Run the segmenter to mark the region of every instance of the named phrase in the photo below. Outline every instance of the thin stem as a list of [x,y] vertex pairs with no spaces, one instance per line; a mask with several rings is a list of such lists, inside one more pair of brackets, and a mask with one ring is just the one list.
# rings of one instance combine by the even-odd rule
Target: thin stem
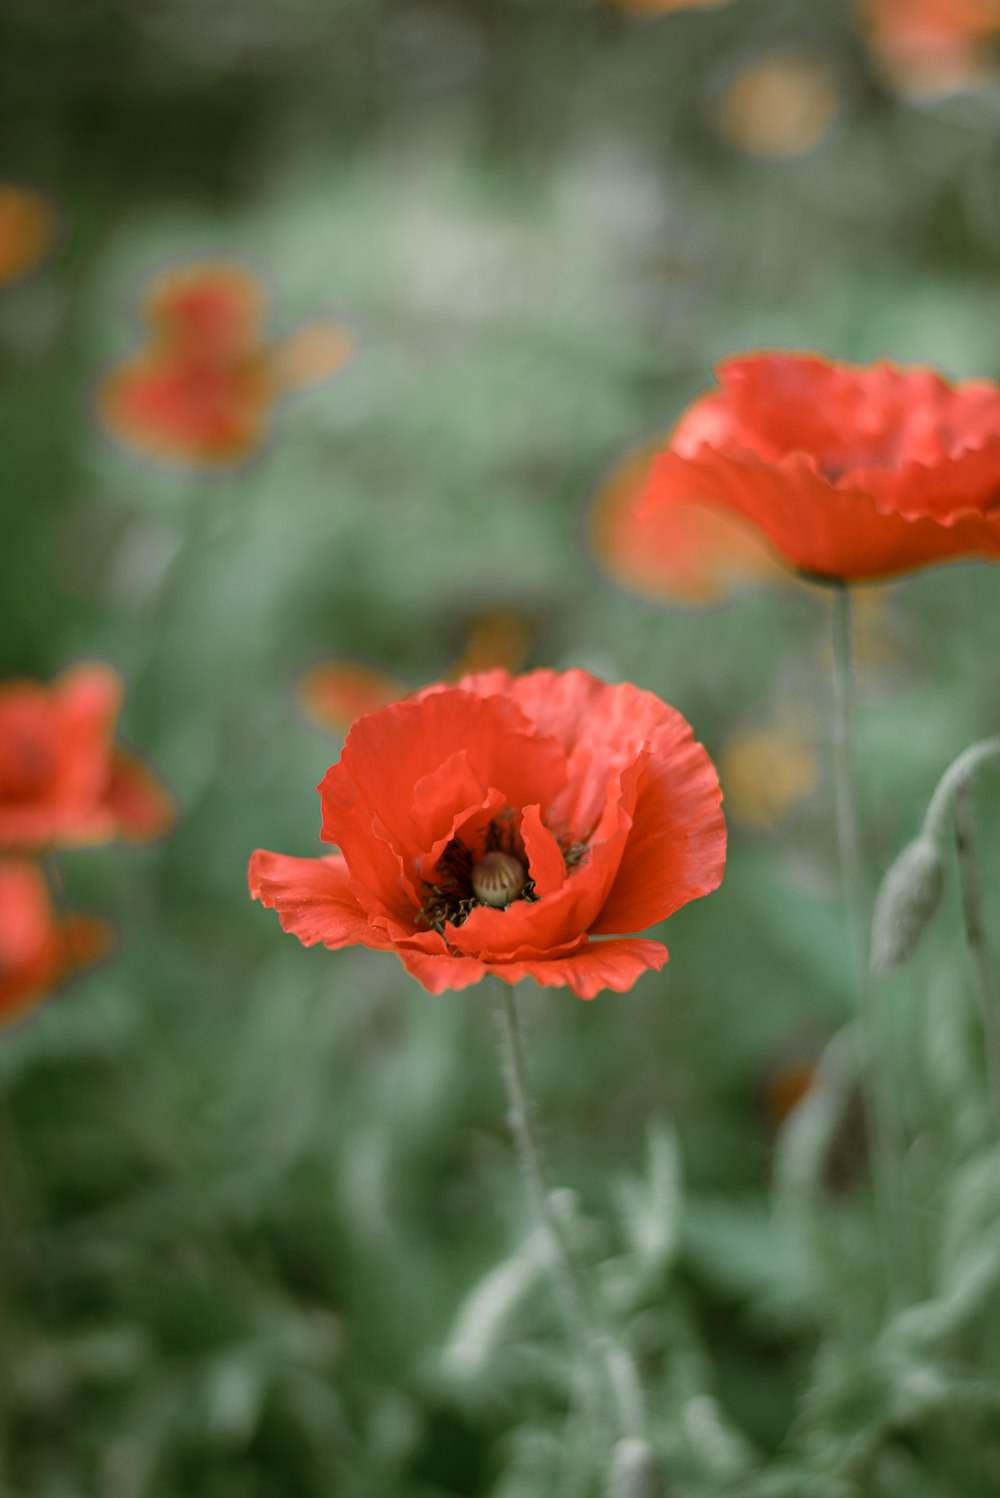
[[870,902],[861,848],[852,759],[853,712],[850,587],[841,583],[834,588],[832,613],[835,795],[842,884],[848,921],[859,1031],[861,1040],[867,1118],[871,1145],[873,1188],[879,1217],[887,1286],[891,1297],[894,1292],[898,1259],[896,1231],[898,1170],[893,1102],[882,1057],[877,1012],[874,1005],[868,967],[868,934],[870,922]]
[[550,1172],[536,1125],[536,1113],[529,1091],[522,1033],[514,988],[500,980],[495,981],[498,1028],[509,1107],[509,1118],[522,1169],[541,1222],[549,1240],[554,1277],[566,1320],[584,1361],[598,1365],[612,1402],[617,1436],[642,1436],[645,1423],[640,1383],[631,1356],[604,1328],[573,1243],[554,1204]]
[[1000,759],[1000,735],[973,743],[955,759],[942,776],[934,792],[925,815],[922,832],[924,836],[940,842],[945,837],[950,812],[957,793],[966,783],[970,782],[981,765],[992,759]]
[[954,819],[964,928],[973,965],[985,1037],[990,1094],[995,1116],[1000,1126],[1000,990],[991,958],[986,934],[981,873],[975,838],[972,771],[957,786],[954,796]]

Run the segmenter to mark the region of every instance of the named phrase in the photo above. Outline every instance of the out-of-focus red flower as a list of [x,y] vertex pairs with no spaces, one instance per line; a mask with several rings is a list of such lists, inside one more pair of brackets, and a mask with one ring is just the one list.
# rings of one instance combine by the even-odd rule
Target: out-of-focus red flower
[[627,990],[646,968],[660,969],[668,955],[661,943],[631,936],[719,886],[725,861],[725,832],[716,771],[680,713],[630,684],[609,686],[582,671],[538,671],[516,678],[500,670],[464,678],[456,687],[438,686],[358,720],[321,786],[324,838],[341,852],[318,860],[257,851],[248,868],[251,894],[277,911],[283,927],[307,945],[361,945],[395,951],[407,969],[431,992],[465,987],[492,973],[512,984],[527,976],[546,986],[566,986],[585,999],[605,988]]
[[866,367],[828,361],[814,355],[765,353],[726,360],[718,369],[719,388],[697,399],[675,427],[668,447],[655,458],[639,508],[639,524],[654,525],[665,508],[701,500],[750,521],[791,566],[817,579],[847,581],[887,577],[959,557],[1000,558],[1000,389],[983,379],[951,385],[930,369],[895,367],[883,361]]
[[21,279],[38,266],[51,248],[57,232],[57,213],[49,199],[40,192],[0,181],[0,288]]
[[117,439],[151,457],[209,466],[223,466],[244,461],[262,445],[269,432],[277,402],[285,391],[304,388],[338,371],[354,353],[353,335],[339,324],[318,322],[304,326],[279,345],[267,343],[261,328],[268,298],[260,280],[239,264],[220,262],[180,266],[156,278],[144,302],[144,314],[149,326],[149,341],[135,356],[115,366],[100,383],[96,400],[102,421]]
[[143,842],[165,833],[175,818],[169,794],[136,756],[112,742],[122,699],[122,683],[114,670],[94,662],[71,668],[50,685],[20,679],[0,683],[0,849],[32,850],[106,842],[115,839]]
[[112,929],[106,922],[78,913],[57,914],[53,909],[45,880],[37,865],[18,859],[0,857],[0,1026],[24,1013],[73,972],[99,960],[109,950],[113,939]]
[[826,138],[837,114],[839,103],[836,80],[826,60],[809,52],[780,48],[745,64],[730,80],[714,102],[711,119],[725,142],[746,154],[767,160],[790,160],[814,150]]
[[860,23],[888,84],[910,98],[929,98],[982,85],[996,72],[996,60],[989,45],[1000,35],[1000,4],[995,0],[859,0]]
[[695,499],[661,508],[640,520],[636,504],[645,487],[650,465],[663,443],[646,442],[622,459],[602,482],[588,516],[588,538],[592,553],[605,571],[629,590],[657,600],[691,606],[715,604],[754,584],[790,583],[789,575],[746,521]]

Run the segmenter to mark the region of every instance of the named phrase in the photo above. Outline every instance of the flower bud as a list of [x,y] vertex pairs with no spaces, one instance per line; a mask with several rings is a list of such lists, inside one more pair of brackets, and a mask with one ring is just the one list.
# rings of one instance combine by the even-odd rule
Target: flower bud
[[876,896],[872,926],[871,967],[876,972],[886,972],[900,965],[909,958],[928,926],[939,903],[943,889],[944,867],[941,851],[936,841],[922,834],[903,849],[886,874]]
[[660,1466],[654,1450],[647,1441],[633,1437],[618,1440],[612,1452],[606,1489],[606,1498],[664,1498],[665,1492],[660,1472]]
[[500,851],[493,851],[487,853],[473,865],[471,872],[472,889],[477,899],[484,904],[496,908],[504,908],[517,898],[523,889],[527,880],[527,872],[523,864],[516,856]]

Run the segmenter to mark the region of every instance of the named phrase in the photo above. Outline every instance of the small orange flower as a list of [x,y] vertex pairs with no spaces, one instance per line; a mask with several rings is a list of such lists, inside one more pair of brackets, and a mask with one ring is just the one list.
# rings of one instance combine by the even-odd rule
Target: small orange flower
[[262,446],[269,433],[278,399],[288,390],[304,388],[342,369],[354,353],[354,339],[347,329],[325,321],[307,325],[276,346],[267,343],[261,330],[267,297],[259,278],[237,264],[222,262],[179,266],[156,278],[145,301],[144,314],[149,326],[149,342],[136,356],[115,366],[102,380],[96,396],[100,418],[115,437],[149,457],[208,466],[224,466],[244,461]]
[[825,59],[810,52],[776,49],[743,66],[729,81],[712,108],[713,123],[725,141],[745,154],[767,160],[791,160],[813,151],[827,137],[840,107],[835,77]]
[[814,735],[807,717],[796,712],[786,712],[772,725],[737,729],[724,744],[719,757],[720,777],[725,788],[730,819],[757,829],[772,829],[815,790],[819,777],[819,764]]
[[995,75],[995,60],[990,45],[1000,34],[1000,4],[995,0],[859,0],[861,27],[888,83],[899,92],[914,99],[929,98],[982,85]]
[[114,671],[100,664],[82,664],[67,671],[50,686],[20,679],[0,683],[0,849],[32,850],[107,842],[119,838],[140,843],[161,835],[173,824],[174,810],[167,792],[138,758],[112,741],[122,699],[122,682]]
[[745,519],[695,499],[662,507],[640,520],[637,509],[653,457],[663,443],[647,441],[617,463],[601,485],[588,516],[588,540],[594,556],[609,575],[631,591],[656,600],[690,606],[720,603],[749,586],[770,583],[790,584],[789,576]]
[[668,446],[655,459],[639,509],[639,522],[652,527],[664,510],[700,500],[751,523],[789,565],[816,579],[842,582],[884,578],[958,557],[1000,558],[1000,389],[984,379],[952,385],[931,370],[878,363],[864,368],[807,354],[763,353],[726,360],[718,369],[719,388],[697,399],[674,429]]
[[283,927],[307,945],[361,945],[393,952],[431,993],[475,984],[490,973],[511,984],[525,977],[590,998],[603,989],[628,990],[645,969],[663,967],[668,951],[658,942],[616,933],[640,931],[719,886],[725,862],[725,833],[718,782],[710,760],[679,712],[630,684],[608,686],[583,671],[537,671],[517,678],[499,670],[465,678],[456,686],[434,687],[355,721],[339,760],[322,781],[323,839],[341,850],[326,858],[300,858],[259,850],[250,858],[250,894],[278,912]]
[[8,285],[28,275],[45,259],[56,237],[58,222],[56,211],[49,199],[41,193],[6,182],[0,182],[0,287]]
[[109,924],[81,913],[57,914],[52,907],[47,885],[37,865],[18,859],[0,858],[0,1026],[16,1018],[39,1002],[70,974],[99,960],[109,950],[114,937]]
[[639,15],[651,15],[668,14],[691,10],[695,11],[720,8],[733,0],[617,0],[620,9]]
[[411,689],[406,683],[388,673],[356,661],[340,660],[316,665],[304,673],[298,684],[299,703],[307,717],[318,726],[339,733],[346,732],[356,719],[406,697]]

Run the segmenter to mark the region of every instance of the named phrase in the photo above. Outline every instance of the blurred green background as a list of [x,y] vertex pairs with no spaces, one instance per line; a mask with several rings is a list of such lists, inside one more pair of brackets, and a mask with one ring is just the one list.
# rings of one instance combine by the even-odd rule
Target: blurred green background
[[[809,1255],[767,1212],[773,1149],[760,1091],[774,1058],[820,1044],[851,1012],[825,753],[827,604],[819,592],[770,590],[705,610],[637,599],[614,585],[586,550],[584,512],[604,472],[636,440],[667,427],[723,354],[759,346],[813,347],[836,357],[931,362],[950,375],[1000,376],[1000,94],[992,85],[919,103],[891,90],[847,5],[739,0],[725,8],[640,17],[606,4],[505,0],[168,0],[63,4],[9,0],[0,23],[2,173],[52,195],[62,225],[44,265],[0,292],[0,674],[50,677],[78,657],[111,661],[128,683],[122,733],[163,773],[182,810],[176,833],[154,848],[87,850],[60,859],[67,903],[110,915],[121,934],[116,956],[1,1037],[0,1050],[0,1492],[4,1498],[498,1498],[597,1491],[567,1464],[565,1366],[550,1295],[533,1281],[472,1365],[447,1352],[466,1296],[531,1230],[508,1138],[485,993],[426,996],[387,955],[302,950],[245,892],[250,850],[319,851],[317,782],[340,744],[301,715],[294,684],[314,662],[349,655],[423,684],[449,672],[476,609],[513,603],[535,620],[529,665],[579,666],[655,690],[683,711],[714,755],[740,725],[768,723],[790,699],[809,711],[820,784],[769,832],[733,819],[724,889],[670,921],[668,968],[587,1006],[563,992],[524,991],[531,1064],[559,1180],[575,1192],[582,1230],[639,1349],[677,1494],[749,1493],[749,1473],[779,1472],[829,1306],[849,1323],[858,1277],[815,1283]],[[95,382],[141,340],[136,306],[150,275],[186,258],[233,258],[257,272],[270,293],[268,338],[326,316],[353,330],[358,355],[335,379],[281,401],[266,445],[229,473],[154,462],[117,444],[94,416]],[[997,580],[987,565],[924,573],[878,599],[876,644],[859,671],[864,836],[874,875],[913,832],[940,771],[971,739],[997,729]],[[940,1164],[918,1226],[937,1245],[950,1160],[981,1137],[972,1086],[982,1062],[952,894],[915,974],[882,985],[904,1109]],[[841,1353],[860,1404],[827,1419],[855,1454],[787,1493],[974,1495],[1000,1491],[996,1367],[908,1424],[868,1367]],[[803,48],[824,67],[837,107],[814,151],[764,160],[719,130],[718,102],[739,70],[775,46]],[[659,1118],[643,1208],[622,1186],[645,1170],[649,1118]],[[852,1210],[839,1197],[829,1209],[834,1239]]]

